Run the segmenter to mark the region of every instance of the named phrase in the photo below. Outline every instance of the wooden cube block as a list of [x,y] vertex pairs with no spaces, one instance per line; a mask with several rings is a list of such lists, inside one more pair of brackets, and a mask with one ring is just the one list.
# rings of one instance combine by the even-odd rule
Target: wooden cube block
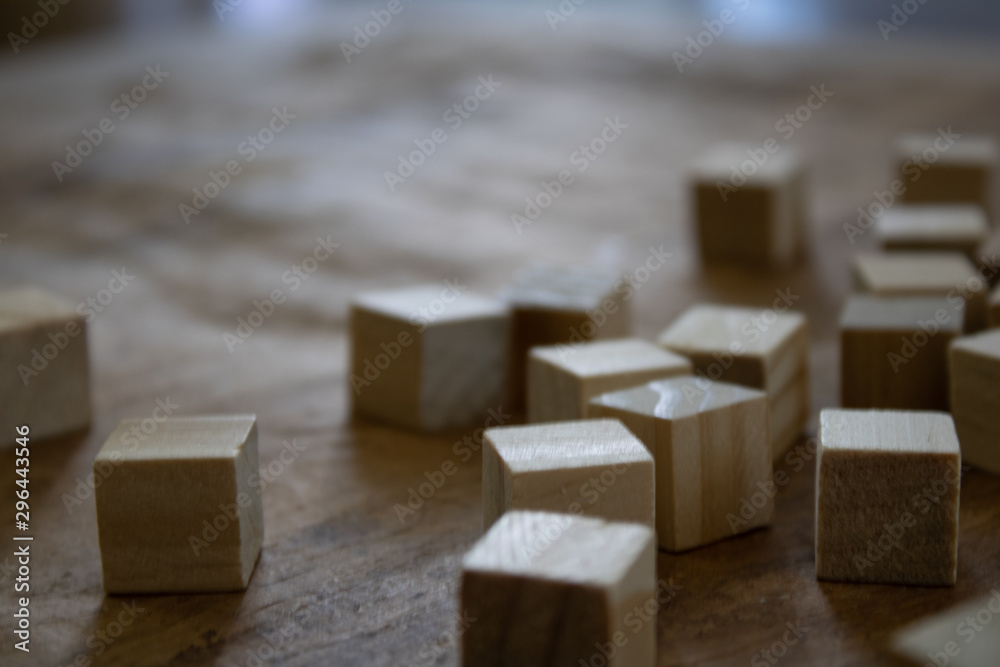
[[973,205],[925,205],[897,205],[886,210],[882,217],[877,220],[874,229],[877,238],[883,250],[925,251],[929,250],[962,252],[972,261],[977,261],[977,250],[989,238],[989,224],[983,209]]
[[999,285],[991,291],[988,299],[987,328],[995,328],[1000,327],[1000,285]]
[[487,529],[504,513],[513,509],[550,511],[595,516],[611,520],[643,523],[653,527],[655,507],[653,458],[642,443],[616,419],[559,422],[551,424],[491,428],[485,431],[483,453],[483,506],[484,524]]
[[644,385],[595,397],[589,405],[589,416],[596,418],[616,418],[637,435],[652,453],[656,463],[656,528],[660,548],[675,552],[702,546],[770,523],[773,511],[773,494],[766,491],[773,486],[767,397],[762,391],[716,381],[706,390],[699,389],[693,376],[651,382]]
[[0,371],[3,375],[0,386],[0,444],[9,444],[17,437],[15,427],[29,425],[31,439],[39,439],[82,430],[90,424],[91,415],[86,322],[71,303],[37,288],[24,287],[0,292]]
[[988,665],[995,665],[1000,654],[1000,623],[992,622],[1000,612],[1000,589],[993,587],[991,594],[920,620],[895,633],[891,643],[895,651],[926,667],[982,667]]
[[508,302],[512,309],[512,325],[510,363],[510,377],[511,405],[516,409],[523,409],[525,405],[528,354],[532,347],[582,343],[586,341],[627,337],[631,332],[631,308],[627,290],[615,288],[620,284],[620,276],[583,270],[544,266],[534,266],[517,273],[512,284],[501,292],[501,298]]
[[239,591],[246,588],[263,544],[263,519],[259,473],[256,420],[254,414],[153,419],[126,419],[119,423],[99,452],[93,464],[95,479],[101,480],[95,491],[104,587],[109,594],[187,593]]
[[841,368],[841,406],[851,408],[884,408],[918,410],[948,410],[947,373],[947,352],[949,343],[962,333],[962,311],[958,311],[943,297],[903,297],[887,298],[856,294],[850,298],[842,311],[840,324]]
[[961,447],[964,462],[1000,475],[1000,367],[1000,331],[990,330],[979,334],[958,338],[952,342],[949,352],[949,381],[952,412]]
[[899,178],[907,186],[901,198],[908,203],[967,203],[980,206],[992,220],[995,210],[995,190],[998,164],[1000,160],[996,142],[990,137],[969,135],[951,136],[945,131],[937,134],[912,134],[901,137],[895,147]]
[[509,310],[499,302],[450,287],[428,285],[364,294],[355,299],[351,310],[352,373],[349,379],[355,414],[416,430],[439,431],[482,424],[489,409],[496,409],[503,404],[510,324]]
[[855,285],[858,291],[884,297],[913,296],[944,296],[954,308],[963,309],[963,329],[967,332],[977,331],[984,328],[986,323],[986,299],[988,287],[968,258],[957,252],[892,252],[859,254],[855,257],[854,268]]
[[476,619],[462,634],[461,664],[467,667],[552,667],[602,664],[608,667],[653,667],[656,663],[656,619],[645,621],[634,612],[656,600],[656,553],[654,532],[646,526],[561,514],[515,511],[505,514],[463,558],[460,606],[463,616]]
[[528,421],[533,422],[545,422],[582,419],[586,416],[587,405],[591,397],[614,390],[638,385],[652,380],[692,373],[692,367],[689,360],[643,340],[631,338],[606,341],[599,341],[578,345],[561,345],[532,348],[528,365]]
[[692,176],[695,230],[703,262],[707,264],[738,265],[743,267],[779,269],[788,268],[802,255],[804,245],[805,219],[804,170],[802,163],[795,151],[787,149],[767,155],[762,165],[758,163],[765,151],[757,146],[758,160],[753,159],[751,147],[734,144],[718,145],[695,164]]
[[961,454],[951,415],[936,412],[826,409],[821,412],[817,464],[816,568],[819,580],[910,585],[954,585],[956,578]]
[[659,336],[658,343],[667,349],[688,357],[704,383],[718,380],[763,389],[770,399],[772,452],[775,461],[781,458],[799,435],[808,417],[809,407],[808,360],[808,335],[806,319],[802,314],[789,311],[778,313],[773,309],[763,310],[717,305],[698,305],[687,310]]

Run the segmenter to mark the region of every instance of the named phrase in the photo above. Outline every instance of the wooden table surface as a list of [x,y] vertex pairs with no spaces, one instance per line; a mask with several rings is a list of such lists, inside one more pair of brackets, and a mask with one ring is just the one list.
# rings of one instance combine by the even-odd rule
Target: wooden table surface
[[[851,245],[841,227],[892,181],[887,148],[899,130],[944,128],[1000,134],[1000,60],[996,52],[895,38],[764,48],[720,40],[679,73],[671,57],[689,33],[659,16],[606,18],[581,11],[553,32],[538,7],[488,16],[413,4],[347,63],[339,45],[367,13],[340,14],[294,31],[240,32],[221,26],[167,39],[111,41],[27,52],[0,64],[0,284],[39,284],[79,302],[99,295],[117,269],[135,276],[90,324],[94,420],[88,433],[32,446],[32,653],[22,655],[5,629],[0,662],[8,664],[188,665],[453,665],[460,557],[481,534],[480,458],[453,447],[472,431],[431,438],[349,419],[345,316],[351,295],[372,288],[453,280],[490,294],[531,261],[634,271],[660,246],[672,257],[634,292],[635,332],[650,339],[691,303],[710,301],[769,306],[778,290],[791,290],[810,323],[812,412],[837,404],[837,316],[849,288],[850,254],[873,245],[868,234]],[[658,617],[659,665],[769,664],[758,654],[780,640],[789,622],[806,632],[780,661],[782,665],[901,664],[886,649],[890,633],[911,621],[977,596],[1000,584],[999,479],[972,470],[963,477],[958,583],[953,589],[818,583],[813,574],[813,461],[783,466],[792,481],[779,491],[773,527],[679,556],[659,554],[659,578],[681,587]],[[103,595],[93,498],[83,483],[98,449],[120,418],[149,416],[168,398],[178,415],[253,411],[259,416],[261,464],[271,478],[263,491],[266,544],[245,594],[136,597],[133,621],[119,633],[116,621],[132,600]],[[685,164],[718,139],[762,142],[772,136],[806,154],[811,164],[809,258],[787,275],[701,272],[686,217]],[[570,154],[597,135],[610,117],[628,126],[521,235],[509,220],[562,169],[576,169]],[[446,130],[447,141],[392,193],[383,175],[437,126]],[[60,183],[51,166],[107,115],[115,129]],[[449,460],[459,469],[417,512],[401,521],[393,507]],[[276,288],[287,299],[232,352],[223,336]],[[241,173],[187,224],[178,209],[233,159]],[[124,119],[110,105],[158,63],[170,74]],[[776,131],[776,123],[805,102],[813,85],[834,93],[790,138]],[[442,115],[491,75],[501,85],[456,129]],[[295,116],[250,163],[240,145],[269,123],[275,107]],[[319,238],[341,245],[298,285],[284,273],[311,256]],[[12,556],[5,556],[0,611],[10,627]],[[13,452],[7,451],[0,493],[13,514]],[[0,539],[9,542],[14,527],[4,519]]]

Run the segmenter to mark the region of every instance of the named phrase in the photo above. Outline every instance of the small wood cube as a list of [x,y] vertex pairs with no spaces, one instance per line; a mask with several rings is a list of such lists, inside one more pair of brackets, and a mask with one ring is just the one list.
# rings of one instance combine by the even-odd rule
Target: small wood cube
[[0,372],[4,373],[0,385],[0,444],[9,444],[17,437],[16,428],[26,424],[30,429],[29,438],[41,439],[83,430],[90,424],[91,414],[86,320],[70,302],[36,288],[25,287],[0,291]]
[[528,368],[528,421],[533,422],[545,422],[583,419],[586,415],[587,405],[591,397],[614,390],[638,385],[652,380],[692,373],[692,367],[689,360],[643,340],[631,338],[574,345],[561,345],[532,348]]
[[786,310],[789,303],[777,303],[782,311],[711,305],[697,305],[685,311],[658,339],[660,345],[691,360],[702,384],[719,380],[761,389],[767,393],[770,401],[770,426],[773,460],[778,461],[794,442],[805,425],[809,411],[808,338],[807,323],[804,315]]
[[884,297],[913,296],[944,296],[954,308],[963,310],[963,328],[967,333],[984,329],[986,322],[986,299],[988,286],[965,255],[954,252],[892,252],[859,254],[855,257],[854,268],[855,285],[858,291]]
[[[705,264],[735,265],[758,269],[785,269],[795,263],[803,253],[805,229],[804,167],[797,154],[789,149],[769,154],[761,147],[756,148],[734,144],[724,144],[714,148],[695,164],[692,175],[694,219],[702,259]],[[752,154],[754,150],[758,151],[756,161]]]
[[95,493],[104,587],[109,594],[193,593],[238,591],[246,589],[263,544],[263,521],[255,415],[228,415],[222,416],[170,417],[122,420],[96,456],[92,469],[98,482]]
[[948,409],[947,352],[949,343],[962,334],[962,311],[958,310],[943,297],[903,297],[887,298],[856,294],[850,298],[842,311],[840,324],[841,366],[841,406],[849,408],[881,408],[944,411]]
[[1000,591],[995,586],[989,595],[922,619],[895,633],[892,639],[892,647],[898,653],[925,667],[983,667],[987,665],[995,665],[1000,654],[1000,623],[992,622],[1000,612]]
[[491,428],[485,431],[483,454],[483,505],[484,525],[487,529],[503,514],[513,508],[581,514],[619,521],[627,521],[654,525],[655,513],[653,458],[642,443],[616,419],[559,422],[551,424]]
[[589,415],[595,418],[616,418],[639,436],[652,453],[656,464],[656,527],[660,547],[673,553],[708,544],[768,524],[773,514],[772,472],[767,395],[761,391],[716,381],[706,390],[699,389],[693,376],[651,382],[638,387],[605,394],[591,399]]
[[349,381],[355,414],[415,430],[432,432],[483,424],[488,410],[503,406],[510,322],[509,312],[503,304],[449,285],[426,285],[364,294],[356,298],[351,309],[352,369]]
[[585,270],[545,266],[532,266],[518,273],[512,284],[501,292],[501,298],[508,302],[512,309],[512,323],[510,365],[510,378],[511,404],[515,409],[523,409],[526,403],[526,384],[528,355],[531,347],[561,344],[579,344],[587,341],[625,337],[631,334],[631,307],[627,289],[616,289],[616,285],[624,285],[618,276]]
[[951,415],[936,412],[828,409],[821,411],[817,463],[816,569],[818,579],[834,581],[913,585],[952,585],[956,582],[961,454]]
[[996,474],[1000,474],[1000,367],[1000,331],[990,330],[981,333],[956,339],[952,342],[949,352],[949,381],[952,412],[962,451],[963,460],[967,463]]
[[990,137],[952,133],[949,129],[933,134],[912,134],[901,137],[896,144],[896,159],[899,178],[907,187],[902,195],[903,201],[910,203],[969,203],[981,207],[991,219],[995,213],[995,193],[997,172],[1000,156],[996,142]]
[[972,261],[977,261],[976,251],[989,238],[989,224],[983,209],[973,205],[899,205],[889,208],[877,221],[874,228],[876,236],[883,250],[925,251],[929,250],[962,252]]
[[608,522],[593,518],[538,512],[515,511],[505,514],[464,557],[460,597],[461,615],[476,619],[461,636],[461,664],[467,667],[539,667],[591,665],[610,667],[653,667],[656,663],[656,637],[655,606],[652,620],[644,620],[634,610],[656,605],[656,552],[654,531],[640,524]]

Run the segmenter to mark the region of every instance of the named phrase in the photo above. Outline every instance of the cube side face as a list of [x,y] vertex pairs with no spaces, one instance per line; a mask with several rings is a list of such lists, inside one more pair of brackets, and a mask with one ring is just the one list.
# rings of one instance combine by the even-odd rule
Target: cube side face
[[239,513],[240,555],[242,585],[244,590],[248,584],[263,546],[264,525],[261,484],[257,483],[260,478],[258,430],[255,422],[235,462],[236,484],[236,502]]
[[513,490],[510,471],[497,452],[496,448],[487,435],[484,439],[482,459],[483,509],[483,518],[484,530],[488,530],[507,510],[511,508],[513,499],[512,494]]
[[771,242],[775,222],[772,218],[775,212],[771,194],[767,189],[745,186],[727,194],[725,201],[714,182],[696,181],[694,185],[695,215],[700,252],[704,262],[710,264],[734,262],[746,266],[766,267],[771,264],[773,257]]
[[908,203],[940,203],[955,204],[966,203],[977,204],[990,214],[993,207],[991,190],[992,170],[988,165],[933,164],[916,180],[906,179],[907,187],[901,199]]
[[760,357],[752,355],[733,355],[727,352],[711,353],[690,352],[685,355],[691,360],[696,373],[700,372],[712,380],[741,385],[761,389],[766,389],[767,378],[765,360]]
[[[656,596],[657,569],[656,565],[657,553],[655,540],[651,537],[617,587],[613,588],[609,597],[611,627],[609,631],[612,643],[616,648],[615,654],[607,661],[610,667],[652,667],[656,664],[657,650],[657,628],[656,615],[660,602]],[[644,617],[634,610],[638,608],[649,616]],[[650,612],[650,603],[657,603],[657,607]],[[595,664],[596,660],[592,660],[588,665]]]
[[950,351],[950,391],[952,411],[961,449],[962,459],[967,463],[996,474],[1000,474],[1000,426],[995,417],[1000,409],[1000,359],[976,353],[961,347],[953,346]]
[[349,392],[355,413],[379,420],[417,429],[421,428],[421,359],[422,335],[418,333],[417,327],[407,322],[370,311],[355,305],[351,312],[352,363]]
[[529,357],[528,364],[527,399],[527,417],[529,423],[539,423],[580,419],[584,418],[584,414],[581,410],[581,405],[586,403],[582,399],[582,380],[566,370],[535,357]]
[[776,463],[780,461],[797,439],[808,421],[810,405],[810,392],[808,370],[804,369],[781,393],[774,397],[769,396],[769,427],[771,434],[772,462]]

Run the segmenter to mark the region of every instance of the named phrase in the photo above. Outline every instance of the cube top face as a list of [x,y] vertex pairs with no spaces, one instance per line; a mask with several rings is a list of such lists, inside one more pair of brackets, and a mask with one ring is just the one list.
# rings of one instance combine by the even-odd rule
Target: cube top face
[[841,313],[840,328],[846,331],[868,331],[877,330],[907,332],[919,329],[922,323],[935,322],[938,330],[960,335],[962,330],[962,318],[960,313],[956,314],[954,307],[945,297],[920,296],[886,297],[858,294],[850,297]]
[[958,352],[971,354],[987,358],[994,361],[1000,361],[1000,330],[996,329],[991,330],[973,335],[965,336],[952,341],[951,346],[952,354]]
[[984,241],[989,236],[989,225],[985,214],[979,206],[965,205],[904,205],[900,204],[886,210],[882,217],[877,220],[875,227],[876,235],[885,243],[925,243],[930,244],[936,241],[957,243],[962,242],[976,243]]
[[505,306],[497,301],[459,290],[453,287],[438,285],[419,285],[405,288],[366,293],[355,298],[354,306],[386,317],[407,322],[416,319],[427,323],[429,327],[450,322],[482,318],[503,317],[507,312]]
[[256,423],[255,414],[238,415],[175,417],[154,424],[149,430],[143,429],[152,419],[126,419],[120,422],[100,450],[95,461],[127,462],[187,460],[234,460],[239,457],[247,440]]
[[644,445],[618,419],[602,419],[559,422],[555,423],[525,426],[498,427],[486,430],[484,437],[495,450],[513,475],[559,469],[582,468],[640,463],[652,463],[652,457]]
[[756,167],[751,174],[747,169],[741,171],[746,177],[746,185],[760,187],[790,183],[799,175],[803,168],[800,156],[795,150],[782,150],[775,153],[769,153],[762,164],[753,159],[752,152],[762,150],[760,146],[736,143],[718,144],[700,157],[692,166],[692,175],[698,180],[715,181],[719,179],[726,181],[731,177],[733,168],[751,160]]
[[755,321],[761,319],[766,311],[748,308],[712,305],[698,305],[688,309],[667,329],[659,336],[658,343],[664,347],[685,354],[711,353],[715,352],[730,353],[734,341],[742,344],[744,356],[768,356],[790,341],[793,336],[804,331],[806,327],[806,317],[799,313],[787,312],[775,315],[775,321],[764,326],[754,325]]
[[536,347],[531,350],[531,357],[542,361],[580,378],[595,378],[624,373],[661,370],[668,376],[691,371],[691,364],[687,359],[641,339],[616,339],[605,341],[597,341],[571,347],[563,345]]
[[951,415],[943,412],[878,410],[826,409],[821,411],[819,430],[823,456],[840,453],[849,454],[876,454],[880,453],[960,456],[959,443]]
[[936,164],[976,165],[989,166],[996,165],[1000,157],[997,144],[991,137],[975,135],[963,135],[948,140],[952,141],[945,151],[934,145],[936,141],[940,144],[940,134],[924,133],[915,133],[902,136],[896,141],[896,152],[901,160],[911,159],[912,155],[919,155],[929,148],[936,147],[938,154]]
[[885,254],[859,254],[855,260],[855,272],[863,287],[873,293],[887,296],[938,292],[945,293],[965,285],[970,279],[979,280],[974,267],[965,255],[957,252],[893,252]]
[[738,385],[714,381],[706,388],[701,388],[702,380],[693,376],[686,376],[651,382],[639,387],[605,394],[591,400],[591,404],[665,420],[675,420],[726,408],[737,404],[756,401],[767,404],[767,396],[765,392]]
[[[656,541],[653,530],[641,524],[606,521],[602,519],[557,513],[512,510],[504,514],[463,558],[463,570],[532,578],[602,588],[609,587],[622,581],[646,549]],[[533,545],[545,544],[544,550]]]
[[605,299],[612,297],[618,277],[611,274],[575,269],[545,266],[533,266],[515,275],[513,283],[502,292],[502,298],[518,308],[563,311],[591,310],[600,307]]
[[0,291],[0,332],[22,329],[38,324],[60,321],[84,319],[76,311],[73,303],[35,287],[21,287],[8,290]]

